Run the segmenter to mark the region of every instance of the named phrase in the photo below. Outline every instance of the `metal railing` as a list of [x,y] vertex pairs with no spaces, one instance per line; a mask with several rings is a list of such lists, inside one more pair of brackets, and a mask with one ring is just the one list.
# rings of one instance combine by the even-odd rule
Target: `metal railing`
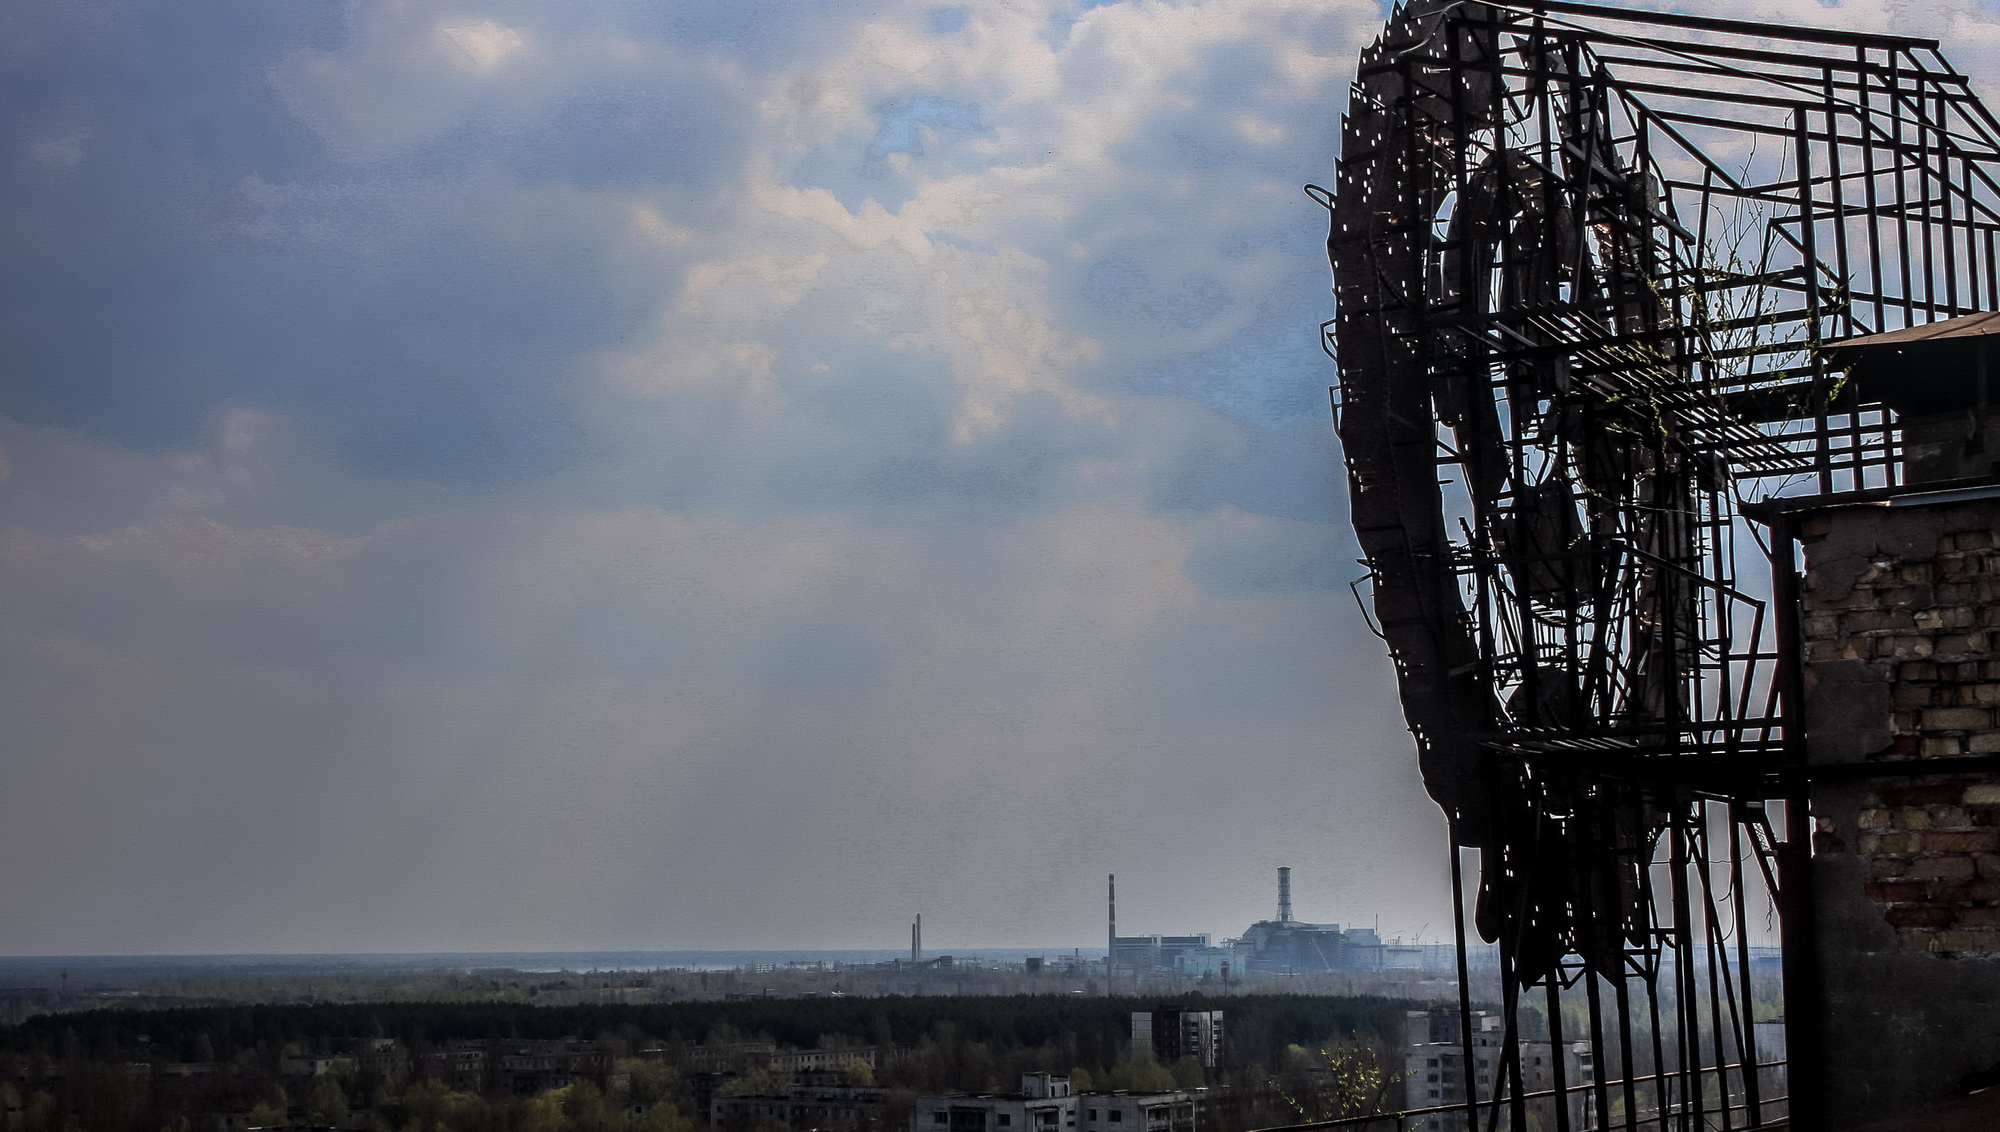
[[[1253,1132],[1337,1132],[1341,1130],[1362,1130],[1385,1123],[1396,1132],[1405,1132],[1416,1118],[1473,1116],[1482,1120],[1504,1109],[1513,1097],[1506,1090],[1485,1101],[1459,1101],[1443,1105],[1261,1128]],[[1788,1117],[1770,1115],[1781,1106],[1789,1112],[1788,1096],[1764,1099],[1759,1106],[1765,1110],[1757,1124],[1732,1124],[1723,1114],[1742,1111],[1747,1117],[1748,1103],[1739,1101],[1703,1111],[1704,1127],[1733,1128],[1737,1132],[1757,1132],[1761,1129],[1781,1127]],[[1628,1113],[1604,1127],[1597,1124],[1594,1113],[1586,1112],[1576,1132],[1613,1132],[1620,1127],[1633,1129],[1683,1115],[1685,1110],[1670,1101],[1662,1108]],[[1571,1094],[1593,1093],[1600,1088],[1624,1087],[1629,1081],[1621,1078],[1599,1082],[1586,1082],[1560,1090],[1567,1100]],[[1671,1070],[1632,1078],[1629,1083],[1635,1086],[1681,1077],[1681,1071]],[[1554,1100],[1559,1093],[1554,1088],[1521,1094],[1521,1101]],[[1758,1071],[1787,1068],[1786,1060],[1755,1064]],[[1722,1067],[1724,1071],[1744,1069],[1739,1063]],[[1453,1127],[1453,1123],[1440,1123],[1432,1126],[1441,1129]],[[1702,1070],[1704,1075],[1716,1073],[1714,1067]],[[1719,1116],[1722,1123],[1708,1123]]]

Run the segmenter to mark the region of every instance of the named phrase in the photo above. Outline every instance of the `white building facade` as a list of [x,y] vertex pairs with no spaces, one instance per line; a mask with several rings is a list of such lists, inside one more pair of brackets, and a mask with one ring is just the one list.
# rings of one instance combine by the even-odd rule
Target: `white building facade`
[[1207,1089],[1149,1093],[1120,1092],[1071,1094],[1067,1076],[1048,1074],[1024,1075],[1020,1093],[1001,1095],[948,1095],[919,1097],[913,1111],[908,1132],[1194,1132],[1206,1105]]

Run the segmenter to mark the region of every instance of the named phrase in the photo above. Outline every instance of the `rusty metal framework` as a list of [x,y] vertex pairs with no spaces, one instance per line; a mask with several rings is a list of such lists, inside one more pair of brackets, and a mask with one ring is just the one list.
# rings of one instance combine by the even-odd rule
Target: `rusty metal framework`
[[[1333,191],[1310,189],[1328,208],[1336,316],[1322,331],[1340,369],[1335,418],[1350,472],[1350,507],[1427,787],[1452,822],[1454,882],[1469,849],[1479,858],[1473,931],[1500,946],[1507,1055],[1478,1081],[1466,975],[1464,1127],[1525,1126],[1530,1103],[1515,1036],[1535,988],[1554,1049],[1587,1042],[1595,1080],[1566,1082],[1560,1054],[1544,1128],[1751,1128],[1785,1112],[1760,1065],[1751,944],[1809,843],[1803,807],[1769,805],[1797,793],[1800,739],[1777,642],[1789,609],[1789,543],[1774,574],[1741,509],[1769,497],[1895,488],[1903,479],[1900,422],[1829,361],[1828,343],[2000,306],[2000,125],[1929,41],[1578,5],[1428,0],[1400,7],[1358,65]],[[1792,1082],[1802,1105],[1810,1053],[1795,1048]]]

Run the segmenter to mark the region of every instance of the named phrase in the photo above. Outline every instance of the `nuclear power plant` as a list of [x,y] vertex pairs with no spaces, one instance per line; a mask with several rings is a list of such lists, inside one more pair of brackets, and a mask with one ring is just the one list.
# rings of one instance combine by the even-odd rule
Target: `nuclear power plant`
[[1194,976],[1225,976],[1232,973],[1307,974],[1377,970],[1401,965],[1372,928],[1343,928],[1337,923],[1309,923],[1294,918],[1290,867],[1279,867],[1276,918],[1252,923],[1240,936],[1212,943],[1210,934],[1118,936],[1116,928],[1115,876],[1112,880],[1109,928],[1111,967],[1113,974],[1171,973]]

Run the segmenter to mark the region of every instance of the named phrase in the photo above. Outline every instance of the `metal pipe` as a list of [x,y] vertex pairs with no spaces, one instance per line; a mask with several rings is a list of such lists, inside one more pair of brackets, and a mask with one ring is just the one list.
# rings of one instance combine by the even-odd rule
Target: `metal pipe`
[[[1779,846],[1779,906],[1791,1104],[1790,1113],[1795,1128],[1821,1128],[1826,1114],[1821,1104],[1823,1056],[1820,1028],[1820,982],[1814,934],[1815,911],[1812,888],[1810,785],[1804,774],[1796,775],[1785,792],[1787,840]],[[1796,772],[1807,766],[1799,608],[1800,598],[1793,515],[1779,514],[1771,522],[1772,589],[1778,655],[1776,680],[1783,717],[1786,761]]]

